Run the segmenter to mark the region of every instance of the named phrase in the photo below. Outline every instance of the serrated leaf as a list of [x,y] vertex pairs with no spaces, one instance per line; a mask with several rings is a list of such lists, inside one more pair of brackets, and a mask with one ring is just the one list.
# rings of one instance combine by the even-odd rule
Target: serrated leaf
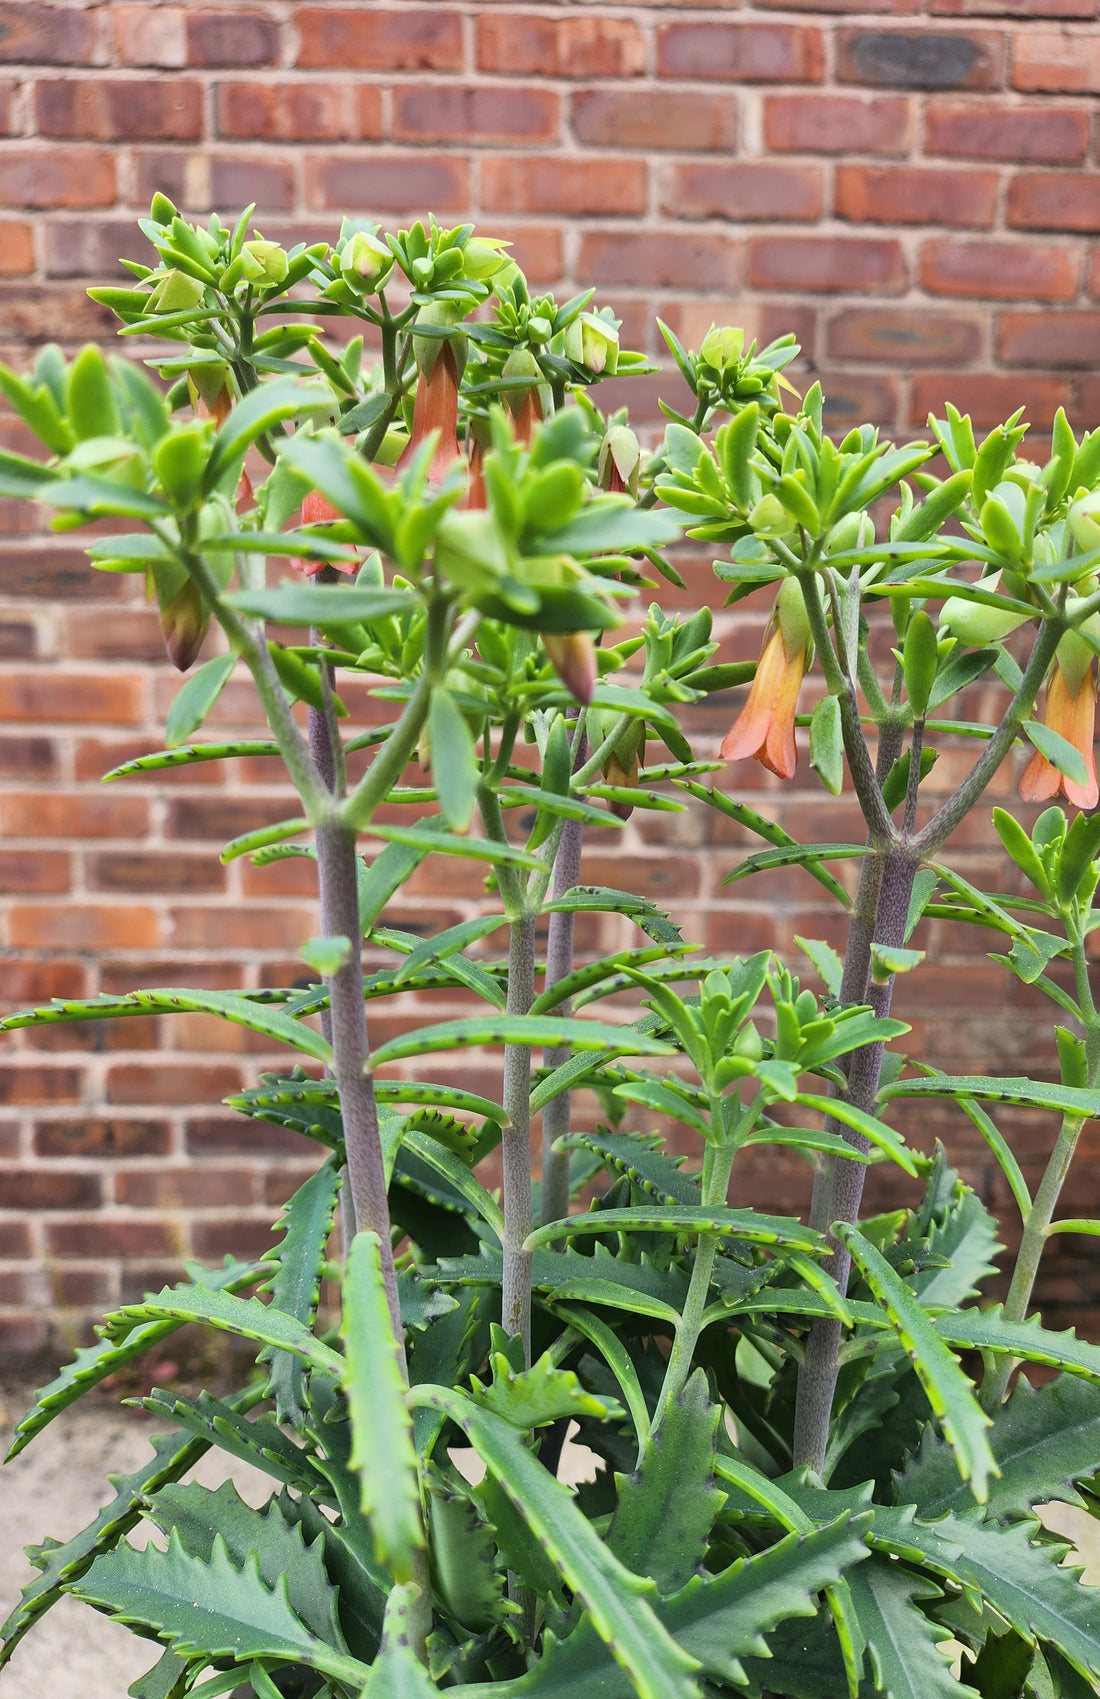
[[108,1331],[120,1328],[128,1332],[135,1322],[168,1319],[202,1322],[261,1343],[293,1352],[323,1371],[340,1373],[344,1360],[313,1335],[307,1327],[256,1299],[244,1300],[220,1291],[198,1287],[166,1287],[140,1304],[126,1305],[105,1320]]
[[1084,1118],[1100,1115],[1100,1090],[1076,1088],[1057,1083],[1039,1082],[1020,1077],[960,1076],[937,1074],[928,1077],[898,1080],[885,1085],[878,1094],[880,1103],[900,1099],[949,1097],[961,1100],[968,1098],[1055,1111]]
[[362,1686],[369,1673],[368,1667],[330,1647],[303,1627],[288,1603],[285,1579],[271,1591],[262,1581],[255,1552],[239,1568],[231,1561],[223,1538],[215,1536],[209,1563],[188,1555],[174,1532],[165,1552],[151,1545],[138,1552],[126,1545],[98,1559],[71,1592],[120,1621],[149,1629],[180,1653],[246,1660],[259,1657],[313,1667],[337,1680]]
[[987,1310],[963,1309],[935,1318],[934,1329],[944,1339],[957,1347],[1011,1355],[1100,1382],[1100,1348],[1077,1338],[1072,1329],[1056,1333],[1043,1328],[1037,1316],[1018,1323],[1007,1321],[999,1304]]
[[941,1589],[902,1565],[876,1554],[849,1576],[852,1599],[866,1637],[868,1653],[875,1681],[875,1691],[890,1699],[979,1699],[974,1689],[956,1680],[948,1653],[941,1649],[950,1631],[936,1625],[918,1608],[917,1600],[939,1596]]
[[996,1272],[995,1258],[1002,1248],[997,1239],[995,1222],[976,1193],[965,1187],[960,1197],[952,1203],[941,1219],[934,1221],[928,1235],[928,1248],[932,1253],[949,1259],[950,1267],[918,1271],[909,1279],[924,1308],[954,1308],[975,1295],[986,1278]]
[[[873,852],[865,845],[834,843],[821,843],[812,845],[790,844],[772,850],[757,852],[749,857],[720,881],[724,887],[758,872],[799,865],[809,867],[825,860],[850,859],[862,859]],[[849,900],[845,897],[846,907]]]
[[448,1049],[501,1044],[564,1046],[590,1051],[612,1050],[619,1055],[665,1055],[673,1053],[673,1046],[638,1033],[634,1028],[616,1027],[586,1020],[503,1014],[499,1016],[488,1015],[444,1022],[402,1035],[381,1046],[373,1053],[372,1066],[379,1067],[387,1062]]
[[832,997],[839,997],[843,971],[843,963],[837,952],[824,941],[807,939],[796,935],[794,941],[812,963],[827,991]]
[[525,1242],[525,1249],[530,1250],[562,1238],[603,1232],[715,1233],[743,1238],[752,1243],[783,1245],[811,1251],[824,1249],[822,1236],[791,1218],[772,1217],[753,1210],[738,1210],[721,1207],[654,1206],[648,1209],[603,1209],[541,1225],[530,1234]]
[[991,1421],[976,1401],[968,1379],[910,1290],[880,1253],[858,1230],[846,1223],[834,1223],[834,1233],[846,1247],[878,1299],[883,1304],[951,1445],[960,1473],[980,1503],[987,1499],[989,1477],[998,1471],[986,1433]]
[[331,1062],[331,1049],[327,1042],[311,1029],[254,999],[234,993],[165,987],[139,991],[118,997],[107,995],[85,1000],[54,999],[51,1003],[10,1015],[0,1022],[0,1030],[72,1021],[179,1012],[199,1012],[212,1014],[287,1044],[323,1062]]
[[[687,1296],[688,1276],[679,1268],[660,1269],[644,1257],[636,1262],[614,1257],[599,1246],[591,1257],[572,1250],[554,1251],[539,1247],[532,1258],[533,1289],[556,1297],[577,1299],[627,1310],[637,1308],[640,1312],[678,1318]],[[478,1285],[500,1286],[502,1274],[501,1251],[484,1246],[477,1256],[440,1257],[437,1276],[444,1282]]]
[[515,1427],[528,1430],[561,1418],[592,1417],[600,1421],[621,1413],[615,1405],[588,1392],[573,1371],[558,1368],[546,1354],[526,1370],[514,1371],[504,1352],[496,1352],[488,1359],[493,1381],[488,1386],[474,1379],[468,1396],[475,1404],[501,1417]]
[[614,1134],[599,1126],[594,1133],[580,1132],[572,1133],[562,1143],[569,1148],[585,1148],[599,1156],[611,1172],[627,1174],[632,1183],[660,1203],[675,1203],[690,1207],[702,1204],[698,1177],[683,1172],[679,1160],[656,1148],[640,1134]]
[[165,742],[169,750],[177,750],[201,726],[217,701],[236,664],[236,657],[233,653],[214,657],[199,668],[186,680],[174,698],[167,717],[165,732]]
[[424,1545],[416,1453],[412,1435],[412,1422],[405,1403],[398,1342],[393,1336],[382,1272],[377,1235],[362,1231],[354,1237],[347,1257],[342,1328],[345,1350],[343,1384],[347,1394],[352,1428],[351,1468],[359,1474],[362,1510],[369,1518],[377,1557],[400,1583],[412,1579],[416,1551]]
[[617,1507],[607,1537],[608,1548],[630,1571],[651,1576],[661,1594],[673,1594],[685,1586],[702,1565],[711,1528],[725,1497],[714,1485],[715,1434],[722,1408],[710,1402],[705,1374],[699,1368],[668,1407],[657,1430],[652,1433],[633,1476],[616,1475]]
[[246,1419],[231,1401],[218,1399],[204,1390],[196,1400],[158,1389],[141,1401],[143,1408],[158,1420],[170,1420],[180,1428],[267,1474],[280,1484],[323,1497],[323,1485],[317,1474],[312,1453],[297,1445],[269,1418]]
[[[282,1241],[272,1254],[277,1266],[274,1274],[265,1284],[273,1307],[309,1327],[315,1319],[326,1252],[341,1183],[337,1165],[331,1157],[299,1188],[285,1206],[274,1231],[283,1233]],[[298,1426],[305,1414],[304,1367],[300,1356],[265,1348],[257,1360],[270,1362],[266,1395],[275,1400],[277,1420]]]
[[436,1699],[438,1689],[413,1649],[412,1610],[421,1590],[414,1583],[394,1586],[387,1600],[382,1639],[378,1656],[371,1668],[361,1699]]
[[484,861],[492,865],[508,865],[543,872],[545,863],[519,847],[485,838],[448,835],[450,828],[444,820],[434,831],[429,825],[401,826],[382,825],[372,821],[368,830],[372,837],[428,853],[439,853]]
[[273,1497],[261,1510],[244,1503],[231,1480],[212,1491],[196,1483],[170,1485],[150,1496],[149,1515],[166,1535],[174,1531],[187,1554],[210,1563],[216,1536],[224,1540],[230,1562],[241,1568],[254,1552],[262,1581],[271,1589],[285,1576],[288,1602],[301,1624],[341,1654],[348,1651],[337,1616],[336,1593],[325,1570],[323,1541],[316,1538],[308,1545],[301,1522],[287,1520],[278,1499]]

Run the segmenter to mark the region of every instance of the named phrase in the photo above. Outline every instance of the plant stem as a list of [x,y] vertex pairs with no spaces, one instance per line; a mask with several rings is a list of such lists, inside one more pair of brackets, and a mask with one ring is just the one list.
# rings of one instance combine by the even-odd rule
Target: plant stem
[[[507,1043],[504,1050],[503,1105],[507,1119],[502,1135],[504,1235],[503,1240],[502,1325],[506,1333],[522,1339],[525,1363],[531,1362],[531,1253],[522,1249],[533,1225],[530,1149],[530,1092],[531,1046]],[[511,921],[506,1009],[507,1014],[528,1015],[534,997],[536,916],[526,912]]]
[[[685,1305],[669,1357],[659,1399],[650,1427],[650,1436],[656,1432],[673,1400],[679,1396],[687,1381],[702,1325],[714,1263],[721,1237],[718,1233],[706,1232],[699,1235]],[[705,1208],[721,1207],[726,1203],[736,1146],[732,1139],[720,1145],[709,1145],[704,1155],[703,1204]]]
[[[547,1103],[542,1113],[542,1175],[540,1221],[544,1223],[564,1218],[569,1208],[569,1152],[555,1150],[555,1142],[569,1133],[571,1116],[571,1091],[565,1090]],[[572,973],[574,958],[574,912],[558,910],[549,915],[545,985],[547,989]],[[583,822],[565,820],[554,863],[552,898],[561,898],[580,881],[583,840]],[[567,1061],[571,1053],[567,1046],[544,1050],[544,1066],[553,1070]],[[575,768],[584,762],[588,743],[582,731],[576,733]],[[564,1018],[570,1014],[568,999],[556,1011]]]
[[[839,1366],[840,1322],[829,1319],[814,1320],[799,1373],[794,1442],[794,1466],[809,1466],[819,1474],[824,1465],[834,1393]],[[917,861],[910,850],[899,849],[884,856],[872,940],[891,947],[902,944]],[[854,1223],[857,1219],[866,1172],[866,1164],[840,1157],[834,1164],[827,1220]],[[884,1043],[880,1041],[862,1047],[852,1055],[844,1101],[873,1113],[881,1072]],[[835,1280],[841,1293],[846,1292],[851,1256],[833,1240],[833,1251],[821,1265]],[[892,1002],[893,975],[881,983],[873,982],[865,995],[876,1015],[887,1017]],[[831,1117],[826,1119],[826,1130],[842,1137],[865,1155],[870,1142]]]

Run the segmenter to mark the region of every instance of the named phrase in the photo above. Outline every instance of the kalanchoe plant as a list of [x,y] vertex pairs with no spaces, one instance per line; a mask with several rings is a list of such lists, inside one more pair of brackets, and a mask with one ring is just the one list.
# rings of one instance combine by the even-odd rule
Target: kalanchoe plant
[[[801,401],[780,374],[798,352],[790,337],[762,350],[720,327],[692,354],[661,327],[693,398],[647,463],[622,412],[603,418],[587,387],[644,367],[591,296],[534,298],[500,242],[431,222],[395,234],[349,220],[335,243],[283,250],[240,220],[193,227],[159,194],[143,227],[156,253],[129,289],[96,290],[132,334],[170,343],[150,359],[168,394],[135,363],[45,349],[29,379],[0,368],[0,384],[48,457],[0,456],[0,489],[51,507],[64,528],[114,516],[132,526],[89,545],[99,569],[144,573],[175,664],[189,671],[212,624],[224,641],[184,682],[169,712],[165,746],[116,770],[126,775],[261,752],[282,756],[300,814],[227,845],[222,858],[314,860],[321,932],[300,947],[315,983],[256,994],[160,988],[21,1012],[15,1026],[197,1008],[252,1029],[292,1054],[231,1104],[318,1142],[320,1166],[283,1209],[269,1256],[206,1270],[111,1315],[18,1425],[13,1455],[77,1397],[190,1321],[253,1342],[256,1366],[226,1398],[155,1391],[141,1402],[170,1428],[82,1534],[29,1549],[37,1574],[3,1629],[3,1658],[65,1591],[126,1622],[161,1649],[135,1696],[523,1699],[986,1695],[1081,1699],[1100,1677],[1100,1616],[1034,1509],[1051,1499],[1097,1507],[1100,1347],[1044,1329],[1028,1309],[1045,1239],[1100,1226],[1056,1214],[1082,1124],[1100,1111],[1100,1028],[1088,963],[1100,825],[1051,806],[1031,830],[1000,809],[995,828],[1034,895],[985,893],[952,870],[940,853],[1021,737],[1035,747],[1024,795],[1094,805],[1092,655],[1100,651],[1100,432],[1078,441],[1060,413],[1046,464],[1023,459],[1018,417],[978,442],[952,408],[926,441],[895,448],[868,426],[831,440],[816,384]],[[771,955],[702,959],[671,917],[635,894],[581,883],[582,835],[617,832],[632,809],[710,807],[762,839],[729,880],[800,865],[832,895],[848,920],[847,951],[799,939],[820,991]],[[944,1073],[894,1047],[909,1029],[890,1013],[895,975],[917,968],[930,915],[999,933],[994,961],[1055,1002],[1058,1082]],[[716,546],[730,601],[772,584],[776,603],[757,668],[715,664],[710,611],[672,619],[656,603],[621,636],[626,602],[662,573],[681,527]],[[951,1099],[981,1131],[1022,1215],[1023,1241],[1004,1306],[988,1307],[997,1225],[946,1157],[911,1151],[890,1119],[895,1103]],[[795,772],[797,722],[808,723],[810,765],[834,795],[848,775],[864,824],[851,843],[801,844],[737,798],[738,762],[756,756],[782,778]],[[492,889],[487,913],[425,940],[386,924],[386,905],[431,854],[479,859]],[[737,1200],[737,1156],[760,1143],[801,1151],[816,1174],[809,1220],[763,1214]],[[370,1047],[367,1017],[377,998],[443,987],[470,1011]],[[236,667],[249,670],[271,729],[266,741],[194,741]],[[1034,1199],[996,1116],[1005,1103],[1059,1116],[1055,1151]],[[675,709],[753,679],[720,753],[690,747]],[[257,1466],[273,1483],[263,1509],[186,1478],[212,1445]],[[434,1059],[473,1044],[501,1055],[500,1085],[489,1096],[442,1082]],[[933,813],[920,792],[944,738],[979,749],[959,787]],[[630,947],[575,961],[576,914],[613,913],[634,924]],[[911,1177],[911,1206],[861,1220],[863,1176],[879,1160]],[[391,719],[345,737],[342,680],[365,679]],[[1000,721],[978,725],[951,704],[989,673],[1006,689]],[[576,1493],[558,1477],[569,1423],[598,1466]],[[595,1092],[604,1120],[573,1124],[571,1092]],[[363,327],[337,352],[322,334],[331,315]],[[340,1285],[339,1322],[317,1313],[323,1278]],[[811,668],[826,685],[810,716],[796,711]],[[605,1019],[590,1007],[620,992],[636,1017]],[[137,1550],[124,1537],[145,1517],[164,1538]],[[1018,1362],[1059,1371],[1033,1390]],[[828,864],[859,868],[852,896]],[[363,974],[364,939],[387,964]],[[353,784],[347,756],[373,752]],[[270,585],[264,562],[298,570]]]

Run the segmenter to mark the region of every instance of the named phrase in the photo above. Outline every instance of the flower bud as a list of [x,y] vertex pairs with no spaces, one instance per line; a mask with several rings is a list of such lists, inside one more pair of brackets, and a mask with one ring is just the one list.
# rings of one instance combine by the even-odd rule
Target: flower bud
[[485,281],[512,263],[502,251],[512,244],[502,240],[476,237],[469,239],[461,251],[463,276],[472,281]]
[[750,1061],[757,1062],[763,1058],[763,1043],[755,1023],[750,1020],[742,1028],[734,1041],[732,1049],[734,1055]]
[[794,522],[776,495],[769,493],[762,497],[753,508],[748,517],[748,522],[753,531],[760,537],[783,537],[788,535],[794,530]]
[[611,426],[605,435],[599,455],[597,479],[600,488],[613,492],[624,492],[636,497],[642,456],[637,436],[627,425]]
[[244,276],[250,282],[266,286],[277,286],[286,279],[289,264],[287,254],[277,243],[257,239],[245,243],[241,251],[241,259]]
[[610,322],[596,314],[582,313],[567,328],[564,335],[564,351],[567,358],[596,374],[614,374],[617,367],[619,344],[618,332]]
[[[457,328],[461,323],[467,307],[461,302],[439,300],[422,307],[413,328],[413,351],[419,371],[428,379],[432,377],[441,351],[445,344],[451,347],[456,375],[460,378],[467,360],[468,342],[466,336],[458,332]],[[455,332],[452,336],[416,335],[418,326],[446,328]]]
[[595,647],[591,632],[552,633],[544,631],[541,635],[544,648],[556,672],[566,687],[579,702],[586,704],[591,701],[597,679],[597,664]]
[[1067,517],[1070,530],[1078,547],[1087,552],[1100,547],[1100,488],[1080,497],[1070,506]]
[[[1027,621],[1028,616],[993,607],[959,597],[951,597],[944,603],[940,616],[940,632],[949,631],[951,635],[967,645],[982,646],[1000,641]],[[997,583],[996,579],[986,582],[985,588],[994,589]]]
[[173,268],[157,284],[149,297],[149,308],[150,312],[167,313],[181,311],[201,305],[204,299],[204,285],[200,280]]
[[[512,416],[516,439],[529,447],[536,423],[544,417],[542,373],[537,361],[529,349],[517,348],[512,351],[504,365],[501,376],[509,386],[504,389],[503,398]],[[519,378],[526,380],[524,386],[510,387]]]
[[366,294],[375,292],[384,286],[394,268],[394,256],[388,245],[376,236],[360,230],[346,243],[340,256],[340,270],[344,282],[356,292]]
[[777,626],[781,634],[788,659],[806,650],[810,643],[810,624],[801,588],[796,579],[789,577],[784,579],[774,605],[774,614]]
[[699,357],[702,362],[720,372],[736,366],[742,355],[744,344],[744,330],[732,327],[711,327],[700,348]]
[[160,623],[168,656],[180,672],[189,670],[199,652],[209,623],[209,612],[204,609],[199,591],[189,578],[182,586],[160,609]]

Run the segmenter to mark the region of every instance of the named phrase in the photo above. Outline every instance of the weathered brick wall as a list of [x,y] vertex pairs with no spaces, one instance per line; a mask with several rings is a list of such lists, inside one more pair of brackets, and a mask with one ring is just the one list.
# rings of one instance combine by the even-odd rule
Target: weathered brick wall
[[[473,217],[510,239],[533,280],[564,293],[592,281],[624,317],[624,341],[653,350],[657,311],[694,345],[714,318],[769,336],[793,328],[830,395],[834,426],[872,417],[896,434],[917,431],[948,395],[987,425],[1022,403],[1039,431],[1063,402],[1079,427],[1100,422],[1100,174],[1097,170],[1100,39],[1096,0],[886,0],[856,12],[826,0],[808,5],[400,3],[56,4],[0,2],[0,353],[19,366],[42,340],[111,339],[113,326],[83,292],[144,246],[132,225],[158,187],[194,213],[256,201],[263,233],[285,240],[334,234],[341,211]],[[134,581],[90,572],[75,537],[34,535],[34,515],[0,503],[0,991],[6,1003],[154,983],[281,984],[302,972],[293,950],[315,923],[300,865],[222,868],[216,854],[226,838],[289,812],[269,761],[99,788],[106,767],[156,745],[175,682]],[[264,1248],[273,1211],[311,1159],[296,1137],[234,1120],[217,1102],[273,1061],[239,1030],[187,1016],[51,1029],[6,1040],[0,1062],[0,1353],[18,1356],[83,1333],[93,1312],[175,1273],[180,1257]],[[726,821],[697,814],[633,818],[620,849],[593,847],[587,874],[666,900],[707,948],[733,952],[838,931],[826,898],[801,874],[724,889],[719,882],[743,846]],[[937,922],[926,941],[934,959],[898,992],[920,1042],[946,1067],[1050,1067],[1037,1002],[981,965],[980,943]],[[801,835],[845,838],[855,830],[849,806],[745,766],[729,779]],[[466,863],[444,862],[419,874],[394,918],[430,932],[474,911],[481,881]],[[1045,1295],[1062,1319],[1084,1323],[1099,1284],[1081,1241],[1057,1242]],[[967,1123],[925,1115],[914,1132],[942,1135],[996,1207],[1011,1205]],[[794,1208],[805,1196],[805,1168],[770,1156],[745,1191]],[[951,849],[960,864],[1001,879],[984,822],[971,822]],[[1100,1209],[1096,1138],[1088,1131],[1072,1210]],[[1040,1165],[1051,1127],[1021,1115],[1012,1129],[1029,1175]],[[726,655],[756,653],[761,611],[721,623]],[[249,691],[232,685],[216,716],[220,730],[255,731]],[[702,748],[715,743],[732,715],[730,702],[690,714]],[[652,420],[669,377],[630,386],[641,415]],[[686,605],[712,592],[705,557],[691,564]],[[946,786],[968,753],[950,751],[929,786]],[[411,1005],[375,1015],[379,1035],[410,1018]],[[2,418],[0,442],[26,447],[21,429]],[[601,922],[583,935],[589,947],[619,936]],[[350,692],[359,719],[378,711]]]

